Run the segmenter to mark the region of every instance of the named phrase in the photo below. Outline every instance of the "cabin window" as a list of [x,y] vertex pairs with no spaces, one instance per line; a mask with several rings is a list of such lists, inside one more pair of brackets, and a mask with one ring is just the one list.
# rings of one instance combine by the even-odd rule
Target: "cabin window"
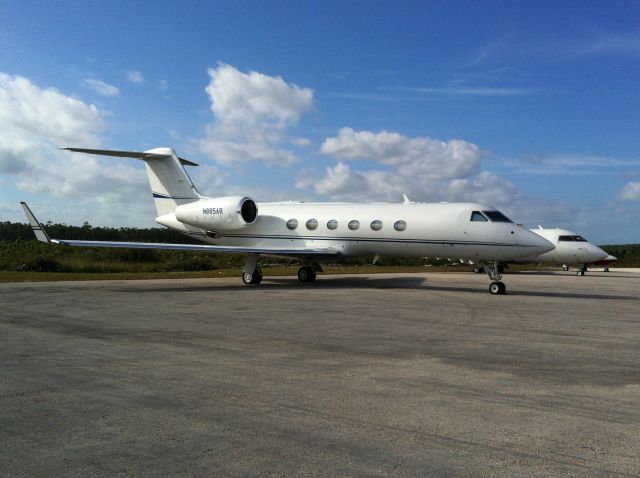
[[358,220],[353,220],[348,223],[348,228],[352,230],[357,230],[360,226],[360,224]]
[[371,222],[370,226],[372,230],[377,231],[381,230],[383,226],[382,222],[379,220],[375,220]]
[[298,226],[298,222],[297,220],[292,218],[293,219],[288,220],[286,224],[287,228],[290,230],[295,230]]
[[327,228],[331,230],[333,230],[337,229],[338,225],[338,224],[337,220],[329,220],[327,223]]
[[498,211],[483,211],[484,214],[493,222],[504,222],[511,223],[514,221],[512,221],[502,213]]
[[315,219],[309,219],[306,223],[306,225],[307,229],[312,230],[313,230],[317,229],[318,225],[318,221]]
[[403,220],[399,220],[394,223],[394,229],[397,231],[404,231],[407,227],[407,223]]
[[471,215],[471,219],[469,219],[473,222],[488,222],[488,220],[481,212],[477,211],[473,211]]

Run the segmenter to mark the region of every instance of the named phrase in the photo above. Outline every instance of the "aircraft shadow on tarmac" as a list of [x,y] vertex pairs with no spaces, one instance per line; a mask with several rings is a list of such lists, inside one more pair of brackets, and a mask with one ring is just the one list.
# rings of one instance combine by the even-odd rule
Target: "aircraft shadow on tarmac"
[[[295,278],[266,277],[261,285],[249,286],[239,283],[235,285],[224,284],[219,286],[208,284],[197,285],[175,284],[168,284],[162,287],[144,287],[132,289],[128,288],[118,289],[123,292],[140,293],[166,293],[169,289],[178,292],[206,291],[215,292],[243,292],[252,293],[260,291],[276,291],[284,288],[306,290],[311,291],[315,289],[410,289],[414,290],[419,289],[443,292],[457,292],[486,294],[486,287],[472,285],[468,287],[431,285],[426,277],[388,277],[384,278],[362,277],[335,277],[319,279],[312,284],[300,282]],[[513,289],[506,293],[511,296],[548,297],[563,298],[605,300],[640,300],[639,297],[622,295],[537,291]]]

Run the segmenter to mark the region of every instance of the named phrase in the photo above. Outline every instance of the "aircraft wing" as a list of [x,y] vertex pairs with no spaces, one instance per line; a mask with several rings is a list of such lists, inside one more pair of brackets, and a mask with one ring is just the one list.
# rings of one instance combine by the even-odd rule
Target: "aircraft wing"
[[178,250],[220,252],[282,256],[305,257],[339,256],[342,252],[331,248],[275,248],[209,245],[205,244],[186,244],[129,242],[53,239],[48,236],[42,225],[36,218],[26,203],[21,201],[22,208],[38,241],[69,246],[90,247],[123,248]]

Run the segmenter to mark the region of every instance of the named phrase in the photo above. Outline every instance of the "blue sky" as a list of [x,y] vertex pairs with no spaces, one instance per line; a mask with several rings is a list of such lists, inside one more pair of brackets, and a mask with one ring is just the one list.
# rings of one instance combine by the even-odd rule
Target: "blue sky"
[[284,200],[401,201],[403,191],[418,201],[477,201],[497,206],[519,223],[570,228],[598,243],[640,242],[640,2],[461,2],[309,2],[297,1],[169,2],[56,2],[4,1],[0,8],[0,220],[24,221],[17,201],[28,200],[44,221],[116,226],[153,225],[154,210],[142,166],[133,160],[88,157],[55,150],[63,146],[142,150],[166,145],[202,165],[189,171],[203,193],[212,195],[247,194],[259,201]]

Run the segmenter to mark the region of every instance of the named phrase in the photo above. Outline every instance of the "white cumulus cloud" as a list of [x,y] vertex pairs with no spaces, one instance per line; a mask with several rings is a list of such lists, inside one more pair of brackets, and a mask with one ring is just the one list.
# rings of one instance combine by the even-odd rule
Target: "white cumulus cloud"
[[[495,174],[480,170],[480,162],[483,152],[477,145],[461,140],[440,141],[426,137],[411,138],[401,134],[385,131],[376,133],[367,131],[357,132],[350,128],[342,128],[336,137],[327,138],[322,144],[321,153],[337,158],[340,162],[325,169],[324,175],[306,171],[296,185],[300,190],[312,189],[316,194],[338,201],[379,201],[400,202],[403,193],[407,193],[412,200],[432,202],[447,201],[469,201],[498,207],[508,214],[513,214],[513,219],[525,223],[539,221],[543,218],[554,219],[565,217],[572,211],[565,205],[531,200],[522,194],[514,184]],[[359,161],[360,170],[352,168],[346,161]],[[370,160],[379,166],[370,167],[362,160]]]
[[86,87],[103,96],[110,96],[108,97],[117,96],[120,94],[120,90],[115,86],[109,84],[100,80],[89,78],[84,80],[83,80],[82,84]]
[[0,174],[12,175],[14,185],[20,190],[35,193],[43,193],[69,197],[89,197],[103,203],[115,202],[127,202],[135,197],[139,198],[142,191],[148,193],[144,171],[133,167],[118,159],[110,160],[64,152],[57,148],[67,146],[100,147],[100,134],[105,128],[103,114],[97,107],[53,89],[40,87],[27,78],[0,73]]
[[619,193],[618,197],[623,200],[628,201],[640,201],[640,182],[629,182],[623,187]]
[[198,141],[199,150],[220,162],[228,164],[252,160],[261,160],[279,163],[290,163],[295,159],[295,155],[284,147],[286,130],[297,124],[304,113],[313,107],[313,91],[287,82],[282,78],[270,76],[254,71],[245,74],[232,66],[220,63],[217,67],[208,70],[211,80],[206,90],[211,102],[211,110],[215,118],[214,123],[207,126],[204,138]]
[[366,131],[355,131],[350,128],[342,128],[336,137],[325,139],[321,147],[321,153],[343,159],[368,159],[381,164],[395,166],[400,174],[406,176],[419,175],[425,178],[464,178],[476,171],[479,165],[482,152],[479,147],[471,143],[460,140],[440,141],[425,137],[410,138],[401,134],[384,131],[377,133]]
[[53,151],[61,145],[78,144],[94,146],[99,144],[99,134],[105,126],[102,116],[97,107],[65,95],[52,88],[41,88],[24,77],[0,73],[0,173],[18,173],[24,170],[29,163],[41,159],[45,150]]

